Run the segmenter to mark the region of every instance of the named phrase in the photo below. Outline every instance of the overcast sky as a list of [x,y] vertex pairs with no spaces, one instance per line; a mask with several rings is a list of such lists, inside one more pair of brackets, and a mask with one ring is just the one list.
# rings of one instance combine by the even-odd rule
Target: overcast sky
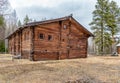
[[[22,21],[26,14],[31,18],[39,21],[43,18],[49,19],[54,18],[63,17],[71,14],[72,13],[74,18],[81,24],[87,28],[89,31],[90,29],[89,23],[92,21],[92,13],[94,9],[95,3],[96,5],[96,0],[9,0],[12,7],[12,8],[16,10],[18,18]],[[118,5],[120,4],[120,0],[112,0],[115,1],[119,4]]]

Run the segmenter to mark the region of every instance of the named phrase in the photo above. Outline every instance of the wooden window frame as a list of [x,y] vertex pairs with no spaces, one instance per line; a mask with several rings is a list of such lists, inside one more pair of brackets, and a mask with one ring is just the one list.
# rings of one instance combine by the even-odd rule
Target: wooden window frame
[[39,39],[41,40],[45,39],[45,35],[43,33],[39,33]]
[[53,36],[52,35],[48,35],[48,41],[52,41],[53,40]]

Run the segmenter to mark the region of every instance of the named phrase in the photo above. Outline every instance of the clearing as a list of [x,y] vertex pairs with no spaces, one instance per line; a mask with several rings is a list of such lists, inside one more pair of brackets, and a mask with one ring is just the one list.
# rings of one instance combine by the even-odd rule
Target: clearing
[[90,56],[87,58],[74,59],[58,60],[39,61],[37,61],[33,62],[26,59],[15,59],[13,62],[11,56],[6,54],[6,55],[1,54],[0,57],[0,83],[120,83],[120,56]]

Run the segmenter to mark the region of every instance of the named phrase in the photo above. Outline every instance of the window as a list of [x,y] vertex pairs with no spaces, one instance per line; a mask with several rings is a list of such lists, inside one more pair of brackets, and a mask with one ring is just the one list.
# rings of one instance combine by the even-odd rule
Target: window
[[40,39],[44,39],[44,36],[41,32],[39,36]]
[[52,40],[52,36],[50,35],[48,35],[48,40]]

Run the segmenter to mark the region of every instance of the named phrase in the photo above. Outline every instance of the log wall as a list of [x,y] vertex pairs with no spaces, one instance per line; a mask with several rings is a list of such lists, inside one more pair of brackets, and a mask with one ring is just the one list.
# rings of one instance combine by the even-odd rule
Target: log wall
[[[59,27],[58,23],[54,23],[50,24],[42,25],[35,27],[34,31],[35,29],[35,33],[34,46],[34,60],[47,59],[58,59],[58,55],[59,45],[59,31],[58,27]],[[44,38],[42,39],[40,39],[40,34],[43,34],[44,36]],[[51,37],[51,40],[48,40],[48,35],[51,35],[52,39]]]
[[[75,58],[80,58],[80,57],[84,58],[87,57],[87,46],[88,40],[87,42],[88,37],[85,33],[80,30],[78,30],[79,27],[72,23],[68,20],[64,21],[62,21],[54,22],[46,24],[41,24],[36,26],[35,25],[33,30],[33,27],[27,27],[13,34],[9,39],[9,52],[15,55],[21,54],[22,56],[22,58],[26,58],[28,59],[32,57],[30,56],[33,56],[33,60],[46,60],[51,59],[49,60],[58,59]],[[43,34],[43,39],[40,38],[40,34]],[[49,38],[49,34],[52,38],[49,41],[48,37]]]
[[22,35],[21,40],[21,45],[22,51],[21,49],[22,58],[28,58],[29,59],[31,51],[31,42],[32,44],[31,39],[31,31],[30,27],[28,27],[23,30],[22,31],[21,37]]
[[117,53],[120,54],[120,46],[117,46]]

